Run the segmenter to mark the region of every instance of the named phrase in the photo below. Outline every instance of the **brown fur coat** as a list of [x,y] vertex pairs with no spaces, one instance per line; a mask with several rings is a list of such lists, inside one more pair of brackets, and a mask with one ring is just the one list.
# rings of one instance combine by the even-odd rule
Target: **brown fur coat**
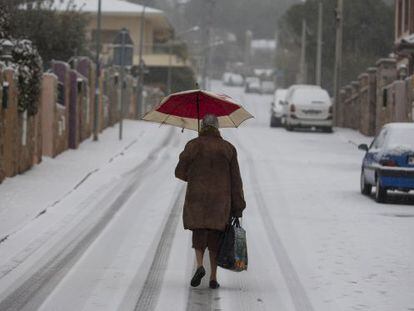
[[244,198],[242,182],[238,163],[236,150],[233,145],[221,138],[219,131],[211,129],[202,133],[199,137],[188,142],[180,156],[175,172],[176,177],[188,183],[187,188],[183,217],[185,229],[211,229],[223,231],[229,219],[230,215],[241,217],[246,205]]

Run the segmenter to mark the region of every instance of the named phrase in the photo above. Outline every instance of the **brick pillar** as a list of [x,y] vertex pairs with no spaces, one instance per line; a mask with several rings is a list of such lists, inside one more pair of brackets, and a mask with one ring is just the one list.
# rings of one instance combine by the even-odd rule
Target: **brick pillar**
[[360,86],[358,81],[353,81],[351,82],[352,92],[352,97],[351,101],[352,109],[352,113],[351,128],[357,130],[359,129],[360,121],[360,107],[359,94],[359,90]]
[[369,129],[368,130],[369,124],[369,116],[370,118],[369,109],[369,74],[367,73],[362,73],[358,78],[360,85],[359,91],[360,107],[360,121],[359,128],[360,132],[364,134],[364,135],[368,135]]
[[387,117],[385,116],[387,113],[388,97],[388,93],[389,89],[385,87],[391,83],[396,80],[397,76],[396,63],[395,59],[381,59],[376,62],[377,70],[376,77],[377,87],[376,110],[376,133],[378,133],[382,126],[386,123]]
[[344,127],[349,128],[351,128],[352,121],[352,107],[351,103],[352,99],[352,87],[349,85],[348,85],[344,87],[345,94],[344,107],[343,105],[344,113]]
[[337,126],[340,127],[344,127],[344,115],[345,111],[344,106],[345,105],[346,93],[344,88],[341,88],[339,95],[339,102],[337,108]]
[[4,159],[4,120],[4,112],[2,100],[3,98],[3,77],[2,68],[0,68],[0,183],[4,180],[5,176]]

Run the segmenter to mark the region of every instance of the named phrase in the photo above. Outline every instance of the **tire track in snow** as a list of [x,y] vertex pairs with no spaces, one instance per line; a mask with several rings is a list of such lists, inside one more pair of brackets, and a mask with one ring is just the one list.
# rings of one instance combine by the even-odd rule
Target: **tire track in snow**
[[[294,306],[297,311],[314,311],[314,309],[303,285],[291,261],[284,245],[276,229],[264,197],[259,186],[253,190],[258,206],[258,210],[264,224],[265,230],[268,235],[269,241],[287,286]],[[234,136],[239,147],[247,156],[247,160],[250,178],[252,182],[252,185],[259,185],[259,180],[256,173],[256,168],[250,152],[243,146],[235,135]]]
[[91,228],[87,228],[74,237],[69,243],[62,245],[61,249],[51,258],[47,257],[39,269],[25,280],[15,289],[4,298],[0,303],[0,311],[29,310],[36,310],[53,289],[87,249],[100,234],[116,214],[134,193],[139,186],[145,173],[151,169],[157,158],[157,154],[168,145],[175,132],[171,130],[160,144],[152,150],[147,158],[133,169],[128,175],[134,174],[131,181],[100,218],[99,221],[94,223]]
[[[185,187],[180,184],[177,193],[177,195],[174,201],[166,222],[156,249],[153,259],[146,278],[140,295],[134,309],[136,311],[147,311],[154,310],[160,293],[162,284],[167,267],[173,242],[181,214],[181,207],[184,201]],[[141,267],[138,271],[142,271]]]

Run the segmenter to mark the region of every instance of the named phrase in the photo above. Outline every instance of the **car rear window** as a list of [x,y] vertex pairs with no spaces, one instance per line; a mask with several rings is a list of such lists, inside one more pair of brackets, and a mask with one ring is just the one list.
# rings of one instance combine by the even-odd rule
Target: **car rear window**
[[301,102],[305,102],[309,103],[310,102],[316,104],[325,104],[330,102],[330,100],[329,96],[327,92],[323,90],[307,89],[299,89],[294,92],[292,99],[294,101]]
[[385,145],[388,149],[398,148],[401,147],[405,147],[414,150],[414,128],[410,129],[406,128],[408,129],[395,129],[389,132],[389,135],[386,140]]

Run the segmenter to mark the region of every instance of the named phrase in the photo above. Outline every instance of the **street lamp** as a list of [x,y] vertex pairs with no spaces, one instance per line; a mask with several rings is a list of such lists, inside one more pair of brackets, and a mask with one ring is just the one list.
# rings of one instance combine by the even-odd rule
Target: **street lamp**
[[8,64],[8,62],[12,60],[13,43],[9,40],[8,39],[4,39],[0,41],[1,52],[0,59],[6,63],[7,66]]
[[145,15],[146,10],[147,0],[145,0],[143,4],[143,7],[141,15],[140,28],[140,34],[139,55],[139,75],[137,89],[138,94],[137,95],[137,110],[136,108],[138,120],[139,119],[140,119],[142,113],[141,111],[143,100],[143,81],[145,72],[145,64],[143,60],[143,53],[144,37]]
[[[168,49],[169,57],[169,63],[167,77],[167,93],[168,95],[171,94],[172,88],[172,49],[173,45],[176,41],[171,40],[173,38],[171,38],[169,44],[168,45],[169,51]],[[199,26],[195,26],[191,28],[178,34],[175,34],[174,37],[179,37],[185,34],[192,32],[198,31],[200,28]]]
[[[125,111],[125,79],[126,51],[126,47],[127,39],[129,44],[133,43],[132,42],[127,29],[124,27],[116,37],[114,43],[119,47],[115,47],[119,58],[115,59],[120,67],[120,80],[119,82],[121,90],[120,109],[119,134],[119,140],[122,140],[123,134],[123,122]],[[132,63],[132,53],[130,53],[130,57],[129,63],[133,64]],[[120,42],[120,48],[119,46]]]

